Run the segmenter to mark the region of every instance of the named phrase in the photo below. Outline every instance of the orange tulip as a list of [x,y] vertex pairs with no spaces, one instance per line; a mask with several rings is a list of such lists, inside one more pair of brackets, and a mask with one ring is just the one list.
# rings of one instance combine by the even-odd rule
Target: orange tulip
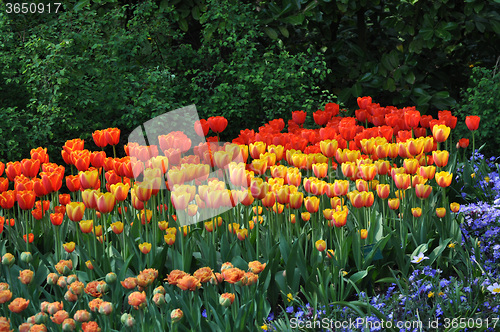
[[8,190],[9,185],[9,181],[8,178],[0,178],[0,193]]
[[13,182],[16,177],[22,174],[22,172],[21,163],[18,161],[14,161],[16,162],[8,162],[5,169],[5,173],[10,181]]
[[416,173],[420,165],[419,164],[418,160],[413,158],[411,159],[404,159],[403,163],[403,167],[405,170],[406,174],[410,174],[412,175]]
[[415,192],[417,197],[421,199],[425,199],[428,198],[432,191],[432,187],[429,185],[421,184],[417,184],[415,187]]
[[148,254],[150,252],[152,245],[153,244],[145,242],[141,244],[139,244],[139,250],[144,254]]
[[312,169],[316,177],[321,179],[322,178],[326,177],[328,174],[327,175],[328,169],[328,164],[324,163],[317,163],[312,165]]
[[202,286],[198,278],[195,277],[190,275],[185,275],[180,279],[178,280],[176,286],[183,290],[187,290],[194,291]]
[[15,298],[8,306],[9,310],[14,313],[19,313],[25,310],[28,306],[30,302],[30,300],[26,300],[23,298]]
[[458,213],[460,209],[460,204],[455,202],[451,203],[450,204],[450,210],[455,213]]
[[360,238],[364,240],[365,239],[367,238],[368,234],[368,233],[367,229],[361,229],[360,232]]
[[[344,206],[344,208],[338,210],[333,213],[333,225],[335,225],[337,227],[341,227],[346,225],[348,213],[348,209]],[[331,223],[330,226],[332,226]]]
[[34,272],[30,270],[22,270],[20,272],[19,270],[19,275],[18,279],[22,282],[20,283],[27,285],[31,283],[33,279]]
[[[45,163],[49,163],[49,157],[47,153],[47,148],[38,147],[38,148],[30,150],[30,155],[32,159],[39,160],[41,164]],[[0,172],[0,176],[2,173],[3,172]]]
[[377,174],[377,168],[375,164],[363,164],[358,166],[361,174],[362,179],[366,181],[370,181],[374,179]]
[[80,190],[80,177],[77,175],[69,175],[67,176],[66,177],[66,185],[68,189],[72,192],[74,192]]
[[357,179],[355,183],[356,183],[356,187],[358,191],[368,191],[370,190],[368,182],[362,179]]
[[132,306],[137,310],[146,306],[146,296],[145,292],[139,292],[138,291],[131,293],[128,297],[128,304]]
[[99,212],[104,213],[108,213],[112,211],[113,211],[116,201],[116,200],[115,196],[111,193],[110,192],[102,193],[96,191],[95,190],[94,195],[96,202],[96,208]]
[[92,152],[89,157],[90,162],[94,167],[99,168],[103,167],[105,162],[106,156],[105,152],[103,151],[94,151],[96,152]]
[[185,210],[187,207],[189,203],[190,197],[191,199],[191,194],[187,192],[181,191],[173,191],[171,197],[171,201],[174,206],[176,210]]
[[92,133],[92,135],[93,139],[96,145],[101,148],[107,146],[108,143],[105,136],[105,130],[97,130]]
[[298,169],[294,168],[288,168],[288,171],[286,175],[286,183],[289,185],[300,186],[301,182],[301,173]]
[[358,168],[356,164],[352,162],[346,162],[341,165],[341,169],[344,176],[348,178],[355,178],[357,174],[358,170]]
[[60,213],[51,213],[50,215],[50,219],[51,223],[55,226],[57,226],[61,225],[64,217],[64,215]]
[[343,196],[347,195],[349,187],[349,181],[347,180],[335,180],[333,184],[333,195],[337,197],[339,196]]
[[75,242],[67,242],[69,243],[64,243],[63,246],[64,250],[69,253],[73,252],[75,248]]
[[112,145],[116,145],[119,143],[120,137],[120,129],[116,128],[106,128],[108,129],[104,130],[104,134],[107,144]]
[[269,191],[269,187],[268,183],[263,181],[263,179],[259,178],[253,178],[251,181],[249,188],[253,197],[260,200],[260,199],[264,198],[268,191]]
[[21,162],[21,171],[23,175],[27,177],[32,178],[36,177],[39,171],[40,167],[40,160],[27,159],[23,159]]
[[16,194],[16,199],[20,208],[23,210],[28,210],[33,208],[35,201],[36,196],[34,192],[32,191],[18,191]]

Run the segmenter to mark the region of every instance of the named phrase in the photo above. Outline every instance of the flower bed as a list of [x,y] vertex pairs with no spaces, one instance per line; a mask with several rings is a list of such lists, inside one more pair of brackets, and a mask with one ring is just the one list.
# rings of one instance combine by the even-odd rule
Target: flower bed
[[[2,257],[0,330],[40,331],[61,329],[65,331],[173,330],[242,330],[310,328],[337,329],[336,323],[362,318],[379,328],[382,322],[415,320],[415,309],[425,331],[435,323],[446,328],[446,318],[467,317],[467,328],[492,327],[492,315],[498,311],[498,301],[492,294],[497,292],[494,247],[484,247],[482,234],[490,238],[496,229],[479,235],[467,228],[478,218],[449,198],[464,199],[455,192],[470,192],[481,178],[469,176],[478,163],[464,158],[468,142],[453,143],[451,132],[458,120],[447,111],[439,112],[439,119],[421,115],[415,108],[382,107],[367,97],[359,98],[355,117],[347,117],[333,102],[313,114],[316,129],[305,129],[307,113],[294,111],[286,129],[283,119],[273,120],[256,131],[245,130],[231,143],[221,144],[217,137],[229,124],[220,116],[198,121],[191,125],[201,144],[184,132],[172,131],[158,136],[158,144],[146,146],[134,141],[125,146],[126,158],[115,157],[120,131],[113,127],[93,134],[94,143],[101,151],[84,150],[85,142],[78,139],[67,141],[61,153],[67,166],[50,163],[46,148],[32,149],[30,159],[0,165],[0,193],[0,245]],[[479,117],[469,117],[465,120],[473,136],[479,125]],[[210,129],[217,135],[204,142]]]

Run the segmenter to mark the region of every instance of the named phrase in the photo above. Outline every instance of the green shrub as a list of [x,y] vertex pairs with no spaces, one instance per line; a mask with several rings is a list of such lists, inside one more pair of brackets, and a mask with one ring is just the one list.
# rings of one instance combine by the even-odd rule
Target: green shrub
[[[277,40],[263,45],[263,33],[251,5],[233,2],[208,1],[199,18],[199,43],[193,42],[191,32],[183,32],[178,26],[178,12],[167,6],[158,6],[152,1],[144,1],[130,7],[106,4],[108,10],[102,10],[102,3],[87,4],[84,10],[74,10],[69,2],[56,19],[27,20],[24,41],[16,37],[20,27],[15,16],[0,14],[0,30],[5,42],[0,45],[0,88],[6,92],[0,96],[16,95],[1,99],[0,110],[17,108],[18,114],[0,124],[3,132],[10,133],[11,140],[0,153],[0,159],[9,160],[27,156],[30,147],[46,146],[54,162],[62,162],[59,152],[66,139],[79,137],[86,140],[86,148],[96,149],[90,136],[94,130],[118,126],[122,131],[122,144],[135,127],[160,114],[187,105],[196,104],[201,117],[220,115],[227,117],[231,125],[224,134],[224,139],[236,136],[243,127],[256,129],[269,120],[281,117],[290,118],[291,111],[301,109],[315,111],[326,102],[333,101],[333,96],[321,87],[329,72],[322,55],[310,50],[295,54],[289,54]],[[5,111],[2,117],[7,117],[13,111]],[[20,116],[30,119],[21,121]],[[29,131],[30,137],[22,136]]]
[[475,67],[470,78],[470,86],[467,90],[463,92],[463,102],[456,111],[459,121],[456,132],[463,137],[471,139],[471,134],[468,130],[464,122],[466,116],[471,115],[477,115],[481,117],[480,125],[475,134],[476,138],[476,142],[484,142],[485,146],[482,152],[488,156],[496,156],[500,155],[500,136],[496,133],[500,125],[500,119],[499,115],[500,109],[500,76],[498,72],[498,67],[491,69],[480,67]]

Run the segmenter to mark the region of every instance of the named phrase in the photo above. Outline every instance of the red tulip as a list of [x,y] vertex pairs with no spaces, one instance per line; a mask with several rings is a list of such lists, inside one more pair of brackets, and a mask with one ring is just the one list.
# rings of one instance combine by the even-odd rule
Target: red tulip
[[372,99],[370,96],[366,96],[364,97],[358,97],[357,100],[358,105],[360,109],[367,109],[372,103]]
[[480,120],[480,117],[478,116],[467,116],[465,120],[465,122],[467,126],[470,131],[474,131],[478,129]]
[[292,113],[292,120],[298,125],[300,125],[304,123],[306,119],[307,113],[303,111],[295,111],[293,112]]
[[195,132],[196,130],[197,135],[201,137],[205,137],[207,135],[210,128],[210,126],[207,120],[203,119],[200,120],[195,122],[194,127]]
[[218,133],[219,133],[225,130],[228,124],[228,120],[221,116],[217,116],[215,117],[209,117],[208,120],[209,125],[213,132]]

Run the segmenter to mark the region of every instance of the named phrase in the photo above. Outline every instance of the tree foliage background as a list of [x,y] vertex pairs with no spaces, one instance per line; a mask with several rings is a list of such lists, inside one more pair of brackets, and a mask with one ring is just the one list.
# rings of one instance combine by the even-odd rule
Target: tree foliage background
[[384,105],[406,106],[415,105],[422,113],[460,107],[462,91],[466,89],[474,65],[492,69],[499,54],[500,16],[498,12],[500,1],[469,0],[465,1],[301,0],[250,1],[226,0],[94,0],[66,0],[57,14],[6,14],[5,3],[0,3],[0,160],[6,161],[26,157],[30,149],[39,146],[48,147],[52,158],[60,158],[59,150],[67,139],[79,137],[87,140],[92,149],[91,134],[94,130],[114,126],[122,129],[122,139],[126,140],[127,133],[143,122],[167,111],[195,103],[202,117],[223,115],[232,123],[225,134],[233,138],[243,128],[257,128],[271,118],[289,118],[290,111],[302,109],[310,113],[333,101],[355,108],[355,97],[369,95]]

